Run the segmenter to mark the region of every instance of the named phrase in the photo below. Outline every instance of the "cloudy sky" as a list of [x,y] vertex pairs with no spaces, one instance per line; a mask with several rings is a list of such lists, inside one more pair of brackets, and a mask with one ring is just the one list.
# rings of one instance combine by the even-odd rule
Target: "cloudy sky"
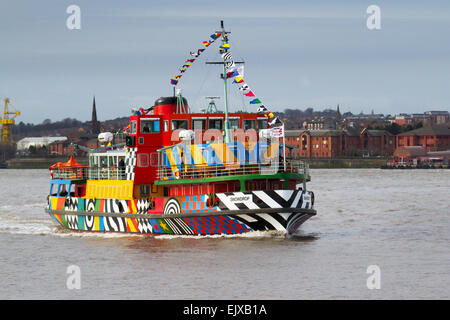
[[[23,113],[16,121],[39,123],[48,118],[54,121],[69,117],[84,120],[90,120],[93,95],[95,95],[99,120],[105,120],[129,115],[131,107],[151,106],[158,97],[172,94],[170,79],[192,51],[202,47],[201,43],[218,28],[221,18],[231,33],[231,50],[235,59],[245,61],[245,80],[261,100],[273,111],[282,111],[286,108],[335,108],[338,103],[342,111],[392,114],[450,109],[450,2],[446,1],[316,1],[234,1],[199,0],[195,1],[152,0],[108,1],[77,0],[9,1],[0,1],[0,98],[9,97],[15,107]],[[179,83],[194,112],[207,105],[206,96],[223,96],[223,87],[218,76],[220,68],[204,64],[220,58],[216,44],[207,49],[185,74]],[[81,8],[81,30],[70,30],[66,27],[67,7],[74,4]],[[369,30],[366,25],[368,5],[377,4],[381,10],[381,30]],[[229,87],[230,103],[233,109],[253,109],[234,86]]]

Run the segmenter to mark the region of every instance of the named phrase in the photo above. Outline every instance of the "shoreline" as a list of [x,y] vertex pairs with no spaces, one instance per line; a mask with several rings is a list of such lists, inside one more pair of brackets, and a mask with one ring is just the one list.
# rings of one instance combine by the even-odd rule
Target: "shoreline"
[[[344,159],[310,159],[306,161],[309,165],[311,169],[343,169],[347,168],[364,169],[376,168],[378,169],[386,165],[388,158],[346,158]],[[56,158],[18,158],[7,160],[7,168],[3,169],[48,169],[53,164],[57,162],[63,162],[67,161],[67,157],[60,157]],[[82,164],[88,164],[88,158],[80,158],[76,159]]]

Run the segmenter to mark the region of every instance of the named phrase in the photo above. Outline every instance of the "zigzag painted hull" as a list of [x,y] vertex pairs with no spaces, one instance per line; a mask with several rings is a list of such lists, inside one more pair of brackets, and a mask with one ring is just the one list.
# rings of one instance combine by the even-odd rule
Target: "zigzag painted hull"
[[226,235],[239,234],[257,231],[268,231],[275,230],[290,234],[295,232],[302,223],[317,213],[313,208],[313,197],[311,192],[305,192],[301,190],[272,190],[264,191],[223,193],[215,194],[219,200],[216,206],[208,206],[208,195],[186,196],[159,198],[155,199],[155,205],[152,209],[147,200],[88,199],[78,198],[55,199],[50,196],[47,211],[61,227],[71,230],[93,232],[113,232],[155,235],[167,234],[184,235]]

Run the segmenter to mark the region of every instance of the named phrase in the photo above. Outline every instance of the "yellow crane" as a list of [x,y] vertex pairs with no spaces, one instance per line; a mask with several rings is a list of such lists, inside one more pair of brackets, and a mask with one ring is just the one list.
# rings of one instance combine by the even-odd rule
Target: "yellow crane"
[[12,127],[16,121],[13,119],[20,115],[20,112],[15,110],[11,112],[8,108],[8,105],[10,105],[10,101],[7,97],[4,100],[4,106],[3,115],[1,119],[2,128],[1,133],[1,142],[2,144],[11,145],[13,144],[12,133]]

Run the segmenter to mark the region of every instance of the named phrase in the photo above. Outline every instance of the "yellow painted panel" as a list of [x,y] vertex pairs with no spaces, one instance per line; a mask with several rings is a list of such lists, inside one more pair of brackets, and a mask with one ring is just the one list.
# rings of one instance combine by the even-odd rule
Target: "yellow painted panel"
[[87,180],[86,189],[86,194],[85,198],[94,199],[109,199],[132,200],[133,198],[133,181],[127,180]]
[[196,166],[206,166],[207,164],[203,156],[201,151],[198,146],[199,145],[193,144],[190,149],[191,149],[191,153],[193,158],[194,164]]
[[130,207],[131,213],[137,213],[137,210],[134,200],[129,201],[131,202],[131,209]]
[[51,205],[51,209],[53,210],[57,210],[57,205],[58,197],[50,197]]

